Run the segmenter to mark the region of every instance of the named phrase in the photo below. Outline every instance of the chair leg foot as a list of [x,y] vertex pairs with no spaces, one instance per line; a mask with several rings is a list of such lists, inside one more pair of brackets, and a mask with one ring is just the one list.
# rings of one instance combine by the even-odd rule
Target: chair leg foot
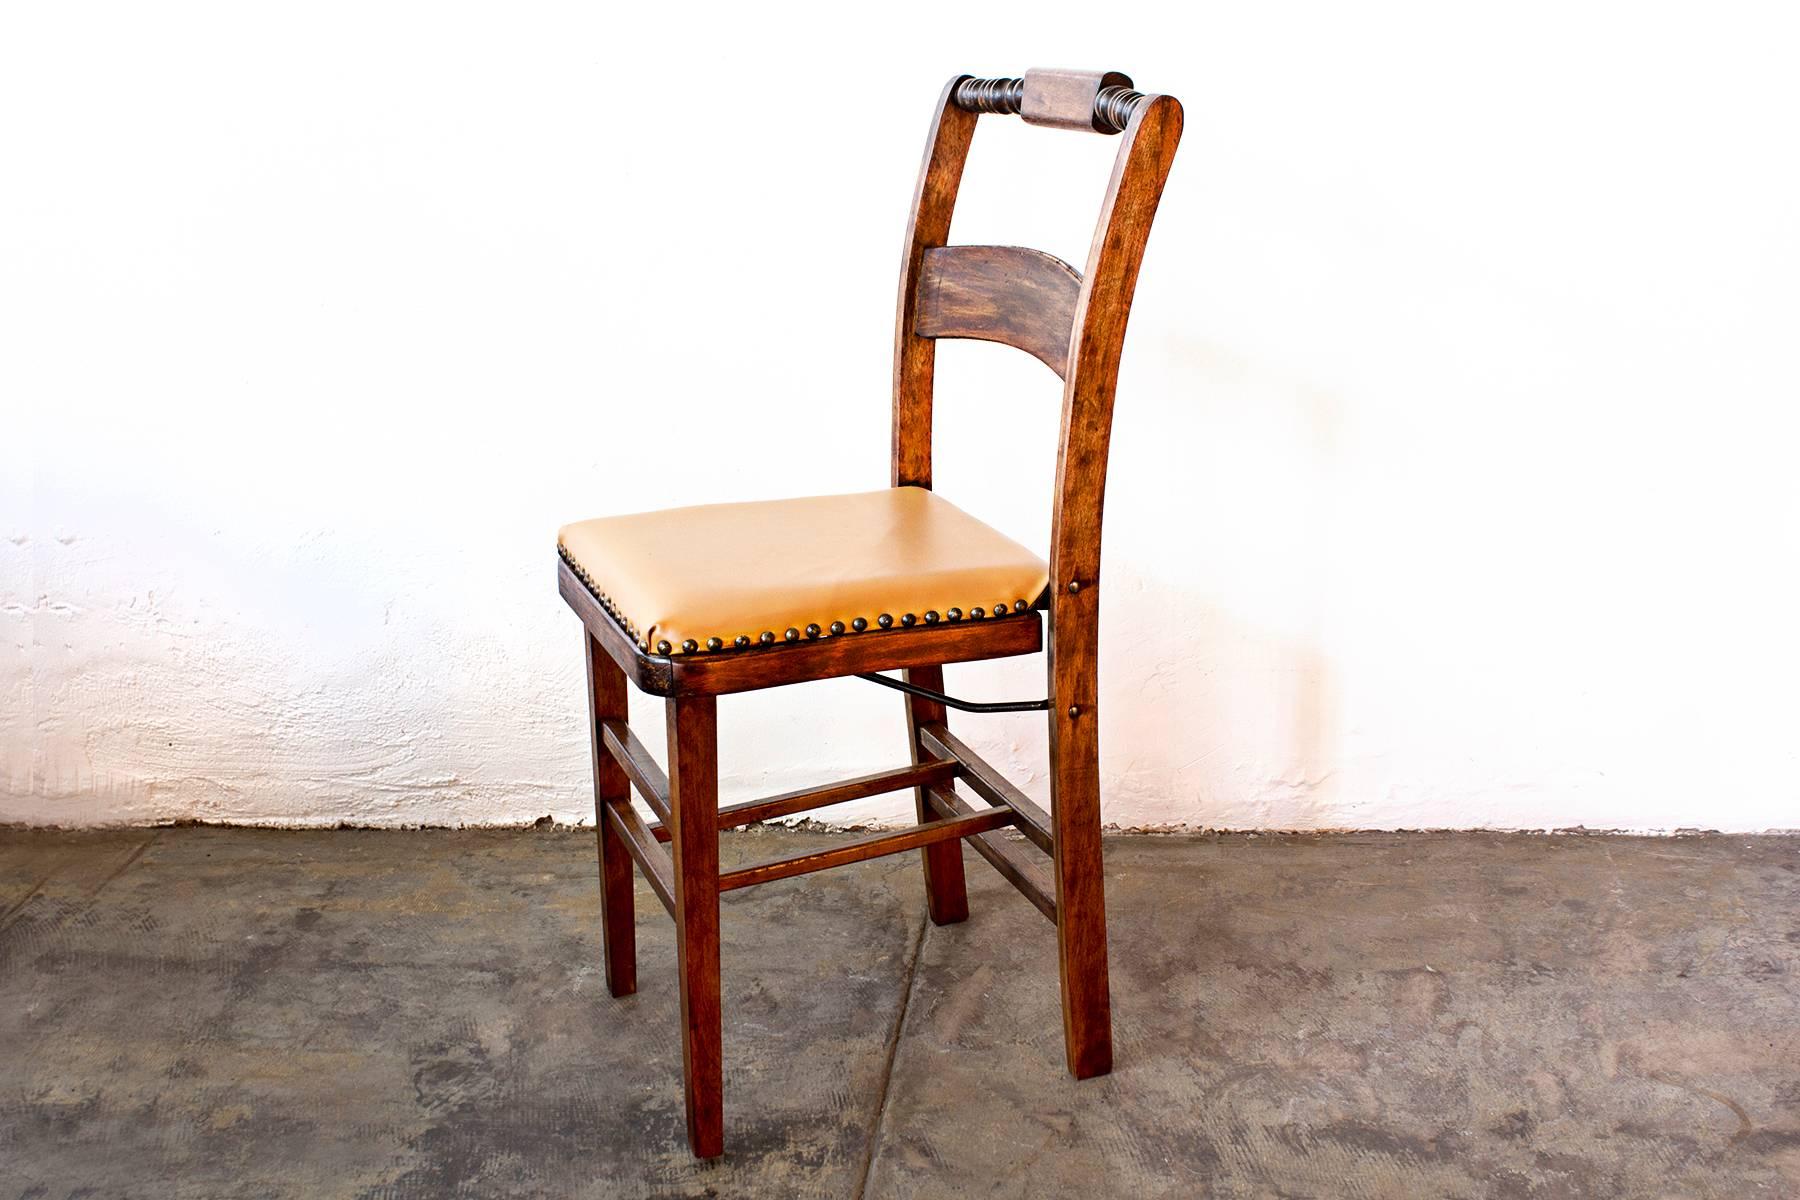
[[[969,913],[961,842],[953,840],[927,846],[921,849],[929,915],[934,924],[941,926],[959,923],[967,919]],[[926,724],[944,724],[948,717],[943,705],[921,697],[907,696],[908,731],[911,755],[915,764],[928,758],[919,739],[919,729]],[[909,682],[939,692],[943,690],[942,667],[911,668],[904,673]],[[915,789],[916,818],[922,824],[939,818],[927,802],[925,789]]]
[[1098,778],[1098,742],[1092,716],[1051,711],[1050,748],[1060,987],[1068,1071],[1078,1080],[1110,1073],[1113,1060],[1107,940]]
[[627,719],[627,696],[625,675],[586,629],[583,634],[587,670],[591,742],[595,795],[596,835],[601,897],[602,952],[606,982],[613,997],[628,996],[636,991],[635,924],[633,866],[628,850],[607,817],[609,804],[629,801],[629,780],[602,741],[601,721]]
[[604,970],[609,993],[615,997],[629,996],[637,991],[635,943],[635,926],[633,866],[625,844],[611,824],[602,819],[598,833],[602,897],[602,915]]
[[680,1005],[688,1140],[693,1155],[710,1159],[723,1153],[722,1086],[722,1014],[720,996],[719,879],[717,826],[716,701],[712,696],[671,698],[667,705],[672,863],[674,872]]
[[1058,916],[1059,975],[1064,1023],[1066,1060],[1069,1073],[1079,1080],[1110,1073],[1113,1063],[1109,977],[1103,899],[1097,896],[1091,906],[1081,902],[1069,904],[1069,890],[1064,888],[1059,899]]

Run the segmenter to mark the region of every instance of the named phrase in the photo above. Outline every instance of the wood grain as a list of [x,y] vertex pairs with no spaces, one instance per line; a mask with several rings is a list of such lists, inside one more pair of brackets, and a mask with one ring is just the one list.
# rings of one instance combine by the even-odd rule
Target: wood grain
[[800,855],[765,861],[726,873],[720,881],[720,889],[728,891],[936,844],[954,844],[957,839],[1007,826],[1017,818],[1008,809],[990,809],[941,819],[900,831],[875,833],[843,842],[837,845]]
[[671,660],[672,693],[721,695],[859,673],[1035,653],[1044,644],[1041,618],[1035,611],[1011,614],[1001,619],[966,620],[882,631],[873,630],[763,648],[679,656]]
[[962,769],[962,777],[969,787],[989,803],[1011,808],[1020,815],[1019,830],[1046,854],[1053,853],[1054,839],[1052,818],[1045,811],[940,723],[931,723],[920,729],[920,741],[931,754],[954,760]]
[[957,245],[931,248],[924,255],[914,329],[919,336],[933,338],[959,337],[992,341],[1022,349],[1046,364],[1062,378],[1065,374],[1081,277],[1070,265],[1048,253],[1020,247]]
[[627,710],[626,680],[622,672],[584,628],[584,658],[587,668],[588,701],[596,823],[596,843],[600,885],[603,970],[611,995],[626,996],[636,991],[635,903],[629,851],[605,813],[609,805],[629,800],[629,786],[625,774],[603,743],[604,723],[625,718]]
[[[956,763],[932,761],[919,765],[871,774],[817,787],[793,791],[761,799],[720,807],[716,824],[722,830],[909,788],[946,782],[957,773]],[[652,834],[660,840],[667,841],[670,834],[664,825],[650,826]]]
[[[941,926],[955,924],[966,919],[969,913],[964,865],[960,847],[952,843],[926,845],[921,854],[928,913],[933,923]],[[909,748],[915,764],[928,762],[934,759],[921,740],[921,731],[928,726],[944,727],[948,718],[946,706],[927,697],[904,695]],[[943,673],[940,664],[913,668],[905,673],[906,681],[941,694],[943,690]],[[927,785],[921,784],[915,791],[915,815],[921,825],[940,819],[929,803]]]
[[657,896],[671,915],[676,912],[673,867],[670,859],[627,799],[609,803],[606,812],[608,823],[621,838]]
[[634,734],[622,717],[603,722],[602,729],[605,747],[621,767],[662,823],[666,825],[670,818],[670,787],[668,778],[647,749]]
[[717,827],[716,700],[710,696],[683,696],[666,701],[671,793],[671,843],[675,887],[678,970],[688,1139],[692,1153],[701,1159],[723,1154],[722,1087],[722,1013],[720,1005],[719,872]]
[[1051,646],[1049,656],[1051,786],[1061,988],[1067,1065],[1077,1079],[1107,1073],[1113,1065],[1102,862],[1098,758],[1097,680],[1102,514],[1114,395],[1131,300],[1153,218],[1180,136],[1183,112],[1173,97],[1156,96],[1140,107],[1125,130],[1090,253],[1076,320],[1077,336],[1065,385],[1051,544]]
[[558,592],[583,623],[589,633],[633,685],[644,693],[661,696],[670,694],[673,686],[669,660],[641,654],[636,645],[610,615],[606,613],[595,596],[558,555],[556,562]]
[[933,115],[903,248],[896,327],[892,422],[892,485],[930,487],[932,475],[932,418],[935,341],[915,334],[917,298],[925,251],[946,244],[962,175],[978,117],[953,103],[954,88],[967,76],[958,75],[945,85]]
[[[971,834],[963,840],[981,855],[1031,903],[1053,923],[1057,920],[1053,884],[1045,875],[1041,867],[1029,860],[1017,846],[1004,840],[995,833]],[[979,811],[949,789],[935,787],[928,790],[929,801],[934,811],[946,818],[965,816]]]

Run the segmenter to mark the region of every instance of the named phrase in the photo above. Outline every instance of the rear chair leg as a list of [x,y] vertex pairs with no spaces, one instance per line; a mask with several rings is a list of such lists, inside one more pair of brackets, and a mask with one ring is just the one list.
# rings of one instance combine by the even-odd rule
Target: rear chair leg
[[1058,942],[1062,1006],[1067,1064],[1071,1074],[1080,1079],[1107,1074],[1113,1069],[1108,962],[1099,801],[1097,724],[1091,708],[1053,710],[1050,717],[1050,750]]
[[625,843],[607,817],[608,806],[629,802],[629,780],[602,740],[602,721],[627,719],[626,677],[597,641],[584,628],[595,799],[597,846],[601,892],[601,915],[604,969],[609,991],[615,997],[630,995],[636,991],[636,978],[633,864]]
[[690,1148],[697,1158],[711,1158],[723,1153],[722,1096],[722,1017],[720,996],[719,889],[717,810],[716,699],[711,696],[671,697],[667,702],[671,850],[675,888],[679,986],[687,1124]]
[[[921,850],[930,919],[938,926],[964,921],[969,913],[960,839],[925,846]],[[946,724],[947,708],[936,701],[909,695],[907,699],[908,734],[912,760],[916,764],[928,759],[919,737],[919,729],[926,724]],[[915,685],[943,693],[942,666],[911,668],[903,673],[906,680]],[[916,819],[922,824],[941,818],[928,802],[926,788],[916,788],[915,795]]]

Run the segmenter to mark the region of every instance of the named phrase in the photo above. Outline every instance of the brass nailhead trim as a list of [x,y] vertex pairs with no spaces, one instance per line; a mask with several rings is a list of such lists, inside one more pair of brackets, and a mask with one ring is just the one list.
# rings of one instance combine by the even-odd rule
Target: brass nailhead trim
[[[615,619],[641,652],[650,653],[652,644],[612,597],[597,586],[592,576],[559,540],[557,547],[560,556],[596,599],[604,611]],[[1013,612],[1025,612],[1031,607],[1028,601],[1021,599],[1011,603],[1000,601],[990,611],[975,605],[967,611],[968,618],[1001,617]],[[833,619],[826,628],[833,637],[843,635],[846,630],[859,633],[869,629],[870,620],[859,615],[848,622]],[[950,607],[941,615],[935,609],[923,613],[923,623],[928,626],[947,620],[953,622],[963,620],[965,613],[960,607]],[[892,614],[882,613],[875,618],[874,624],[883,630],[893,629],[897,621]],[[818,623],[810,623],[804,627],[804,637],[817,640],[825,632]],[[899,627],[912,628],[920,622],[919,616],[906,612],[898,618]],[[733,649],[744,649],[754,644],[750,635],[737,635],[730,642]],[[725,648],[725,639],[715,636],[705,640],[706,651],[716,652]],[[778,635],[773,631],[764,631],[753,640],[764,646],[774,645]],[[685,654],[697,653],[701,645],[694,638],[681,642],[680,651]],[[655,642],[655,653],[666,657],[674,650],[667,639]],[[782,636],[787,642],[798,642],[802,636],[801,628],[789,627]],[[1071,593],[1079,592],[1081,583],[1072,579],[1067,586]]]

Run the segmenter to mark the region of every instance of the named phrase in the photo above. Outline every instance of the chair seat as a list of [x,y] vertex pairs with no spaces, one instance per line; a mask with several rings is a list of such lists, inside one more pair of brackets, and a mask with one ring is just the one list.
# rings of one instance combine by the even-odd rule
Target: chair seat
[[1032,552],[924,488],[907,486],[854,494],[689,507],[580,521],[559,530],[559,552],[644,651],[661,654],[733,649],[957,620],[986,619],[1031,607],[1047,587],[1047,565]]

